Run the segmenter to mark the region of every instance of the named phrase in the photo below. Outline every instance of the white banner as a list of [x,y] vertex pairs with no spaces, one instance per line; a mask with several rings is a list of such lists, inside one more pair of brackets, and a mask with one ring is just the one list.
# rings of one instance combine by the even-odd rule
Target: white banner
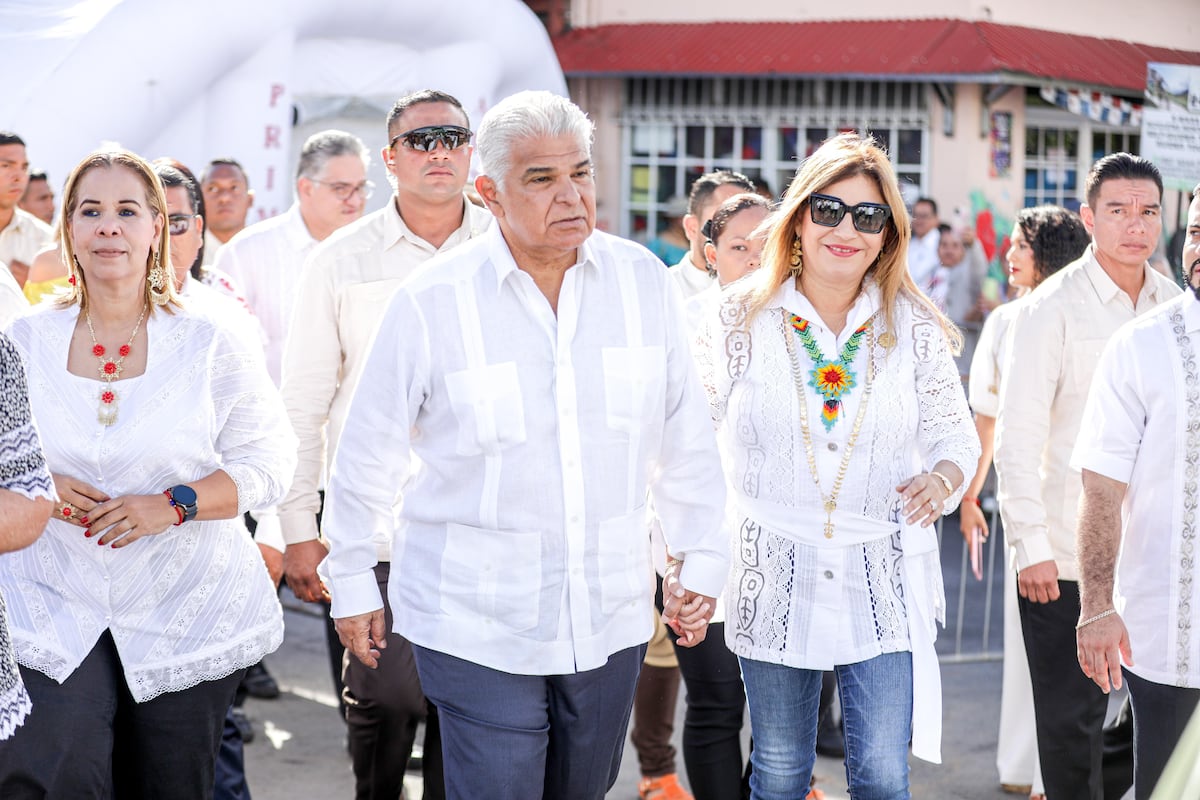
[[1166,187],[1183,191],[1191,191],[1200,181],[1200,66],[1156,63],[1149,63],[1142,124],[1141,155],[1152,161],[1162,173]]

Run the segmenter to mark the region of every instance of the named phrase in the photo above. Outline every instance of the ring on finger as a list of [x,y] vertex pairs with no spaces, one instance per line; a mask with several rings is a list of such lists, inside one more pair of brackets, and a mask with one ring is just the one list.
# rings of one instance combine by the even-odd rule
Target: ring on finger
[[68,502],[63,502],[59,512],[63,519],[72,519],[82,515],[82,510],[76,506]]

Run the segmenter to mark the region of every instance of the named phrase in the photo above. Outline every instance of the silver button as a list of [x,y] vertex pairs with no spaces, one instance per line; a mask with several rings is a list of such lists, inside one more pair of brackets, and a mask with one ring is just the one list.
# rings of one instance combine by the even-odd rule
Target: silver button
[[833,579],[834,576],[832,571],[828,570],[827,569],[824,573],[824,577],[827,579]]
[[833,442],[829,442],[827,446],[829,451],[837,451],[838,447],[837,443]]

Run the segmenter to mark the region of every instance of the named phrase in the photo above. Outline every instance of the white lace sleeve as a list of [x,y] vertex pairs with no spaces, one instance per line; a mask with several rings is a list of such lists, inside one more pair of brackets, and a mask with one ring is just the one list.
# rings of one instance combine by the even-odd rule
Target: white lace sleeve
[[295,470],[297,446],[280,394],[270,379],[262,354],[248,352],[235,334],[217,328],[210,365],[214,406],[218,432],[216,446],[224,470],[237,486],[239,513],[271,505],[281,500],[290,485]]
[[713,423],[719,425],[724,418],[729,397],[734,382],[746,372],[750,362],[751,342],[749,326],[745,323],[747,308],[743,295],[724,295],[715,307],[715,312],[706,316],[701,325],[695,342],[694,355],[709,404]]
[[[976,470],[981,448],[963,386],[945,336],[938,323],[922,309],[913,308],[914,334],[917,340],[926,339],[927,348],[917,347],[916,382],[919,412],[918,439],[928,468],[944,459],[954,463],[962,471],[963,481],[945,502],[943,513],[949,513],[957,507],[965,490]],[[922,330],[930,335],[923,336]]]
[[5,334],[0,334],[0,489],[7,489],[30,499],[40,498],[55,499],[56,495],[31,412],[26,377],[22,359],[12,341]]

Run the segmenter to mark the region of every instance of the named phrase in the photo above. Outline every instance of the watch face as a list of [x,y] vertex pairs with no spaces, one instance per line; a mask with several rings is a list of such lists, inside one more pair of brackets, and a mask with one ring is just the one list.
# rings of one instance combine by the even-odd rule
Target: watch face
[[190,506],[195,504],[197,499],[196,493],[191,487],[184,485],[175,486],[171,491],[174,501],[183,506]]

